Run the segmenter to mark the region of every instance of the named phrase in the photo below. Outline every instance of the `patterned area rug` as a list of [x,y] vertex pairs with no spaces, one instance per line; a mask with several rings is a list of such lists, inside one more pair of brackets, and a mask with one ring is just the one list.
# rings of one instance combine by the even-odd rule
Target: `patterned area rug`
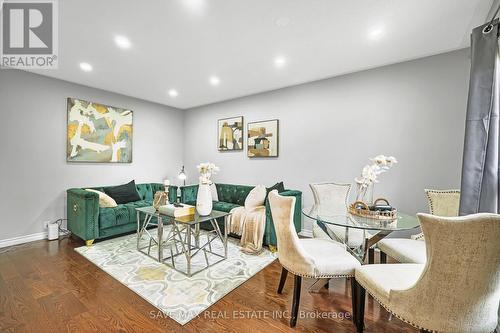
[[[168,316],[182,325],[187,323],[231,291],[243,283],[275,260],[275,255],[265,249],[258,255],[248,255],[240,251],[239,240],[230,238],[228,242],[228,258],[209,268],[194,275],[190,278],[165,265],[158,262],[137,250],[137,236],[133,234],[97,243],[90,247],[84,246],[74,249],[79,253],[119,281]],[[205,262],[205,258],[201,250],[193,259],[193,266],[201,267]],[[222,243],[217,240],[212,243],[212,249],[218,253],[223,253]],[[182,266],[186,256],[177,256],[176,265]],[[202,243],[206,241],[206,234],[202,232],[200,239]],[[145,238],[140,246],[147,245]],[[154,246],[150,253],[156,253]],[[168,234],[168,227],[164,229]]]

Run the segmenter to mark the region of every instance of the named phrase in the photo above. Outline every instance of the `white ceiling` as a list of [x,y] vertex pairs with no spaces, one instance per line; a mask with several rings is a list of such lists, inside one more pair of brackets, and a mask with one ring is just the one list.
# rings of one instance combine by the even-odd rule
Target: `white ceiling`
[[[115,92],[184,109],[388,64],[440,53],[468,46],[471,28],[483,23],[491,6],[492,0],[266,0],[59,0],[59,69],[41,71],[37,73]],[[116,34],[128,37],[132,45],[126,50],[118,48],[114,42]],[[78,65],[86,61],[94,67],[92,72],[83,72]],[[208,79],[215,74],[220,80],[219,86],[212,86]],[[278,69],[274,62],[281,55],[287,62]],[[171,89],[178,90],[178,96],[174,98],[167,93]]]

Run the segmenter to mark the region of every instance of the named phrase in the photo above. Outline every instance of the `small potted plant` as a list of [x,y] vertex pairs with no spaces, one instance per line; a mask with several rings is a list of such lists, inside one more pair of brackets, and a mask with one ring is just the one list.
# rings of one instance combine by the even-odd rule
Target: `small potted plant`
[[199,185],[198,189],[196,205],[196,209],[199,215],[204,216],[210,215],[212,208],[212,198],[210,186],[212,185],[211,177],[215,174],[221,169],[214,164],[209,162],[198,164],[197,168],[200,174],[199,179]]

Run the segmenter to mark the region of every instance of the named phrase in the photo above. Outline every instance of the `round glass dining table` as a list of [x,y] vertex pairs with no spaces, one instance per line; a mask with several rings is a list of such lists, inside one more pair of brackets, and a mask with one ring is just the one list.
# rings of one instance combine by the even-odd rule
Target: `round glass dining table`
[[[332,232],[325,232],[329,237],[335,240],[346,244],[347,249],[353,254],[363,263],[365,260],[368,250],[381,240],[394,231],[402,231],[414,229],[420,226],[418,219],[414,216],[397,212],[397,218],[393,220],[382,220],[360,217],[349,213],[339,214],[338,209],[325,205],[318,205],[304,207],[302,212],[305,216],[314,220],[323,230],[327,230],[326,226],[331,225],[345,227],[345,237],[342,239],[338,237]],[[358,248],[349,248],[347,245],[349,228],[353,228],[363,230],[365,242]]]

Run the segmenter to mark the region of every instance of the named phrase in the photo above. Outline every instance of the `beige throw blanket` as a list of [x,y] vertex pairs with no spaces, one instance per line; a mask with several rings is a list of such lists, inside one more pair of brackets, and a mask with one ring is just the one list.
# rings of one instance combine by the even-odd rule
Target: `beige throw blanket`
[[239,207],[232,209],[229,219],[230,232],[241,236],[240,244],[243,252],[250,254],[258,254],[262,249],[263,238],[265,229],[266,213],[265,206],[259,206],[246,211],[244,207]]
[[229,212],[232,214],[228,216],[229,232],[235,234],[239,236],[241,236],[243,231],[243,226],[245,214],[245,208],[243,206],[234,208]]

